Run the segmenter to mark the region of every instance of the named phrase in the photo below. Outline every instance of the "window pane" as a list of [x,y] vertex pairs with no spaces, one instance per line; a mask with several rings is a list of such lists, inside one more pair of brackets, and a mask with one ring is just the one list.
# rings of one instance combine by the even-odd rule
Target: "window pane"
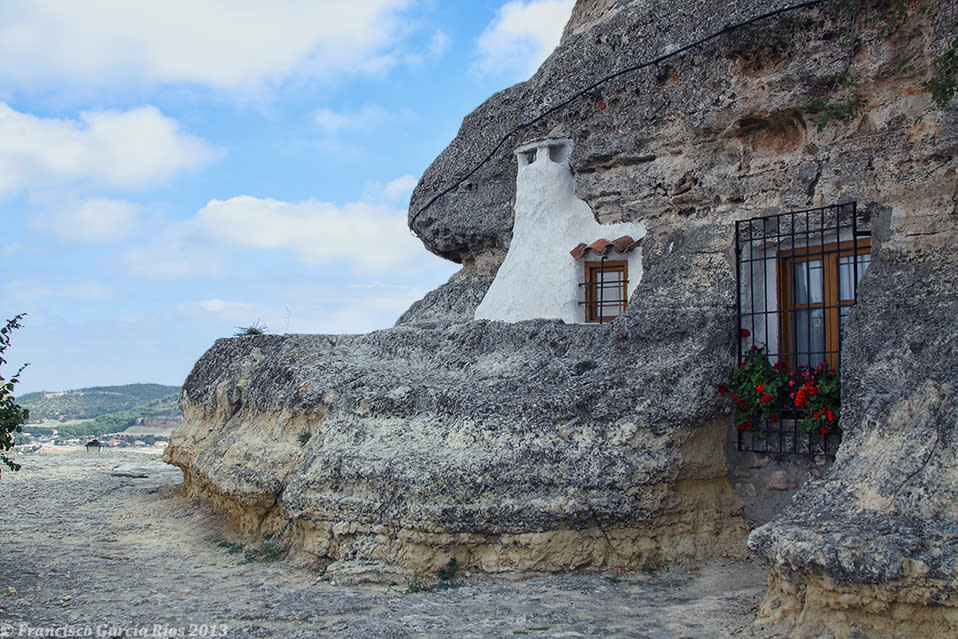
[[615,270],[613,271],[608,270],[599,274],[599,278],[602,283],[604,288],[614,288],[617,286],[621,286],[623,272]]
[[601,313],[603,318],[609,318],[617,316],[622,309],[624,300],[622,295],[623,277],[623,272],[619,270],[607,270],[603,273],[598,273],[597,278],[599,282],[598,300],[602,308]]
[[825,326],[823,309],[812,309],[796,311],[794,315],[794,326],[796,361],[799,365],[815,367],[825,359]]
[[864,253],[857,256],[858,269],[857,274],[857,282],[855,279],[855,272],[853,268],[853,262],[854,256],[844,256],[839,258],[839,286],[840,298],[843,300],[854,300],[857,284],[863,276],[870,262],[870,254]]
[[602,319],[616,318],[620,313],[620,305],[607,302],[602,304],[601,315]]
[[793,303],[797,305],[820,304],[824,300],[822,260],[809,260],[802,262],[793,262],[792,274],[793,284]]
[[585,281],[582,286],[584,292],[585,318],[587,322],[611,321],[624,311],[627,301],[625,294],[625,288],[627,281],[627,265],[623,260],[613,262],[587,262],[585,270]]

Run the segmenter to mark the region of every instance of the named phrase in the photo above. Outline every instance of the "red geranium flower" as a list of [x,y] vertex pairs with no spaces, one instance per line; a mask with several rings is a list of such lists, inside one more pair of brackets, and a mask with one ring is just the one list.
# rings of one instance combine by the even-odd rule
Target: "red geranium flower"
[[751,420],[746,420],[746,421],[738,425],[738,429],[739,431],[743,431],[751,427],[752,423]]
[[763,393],[765,391],[766,387],[764,384],[760,384],[756,386],[756,393],[759,394]]
[[723,396],[727,395],[730,391],[730,390],[727,386],[721,385],[718,388],[718,392]]
[[742,338],[747,338],[751,336],[750,330],[742,328],[740,332]]

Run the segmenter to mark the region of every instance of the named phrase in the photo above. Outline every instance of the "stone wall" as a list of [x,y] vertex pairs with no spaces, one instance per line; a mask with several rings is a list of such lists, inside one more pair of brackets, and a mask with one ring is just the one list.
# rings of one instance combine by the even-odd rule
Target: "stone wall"
[[833,462],[829,457],[822,455],[815,456],[739,451],[737,447],[737,429],[731,427],[726,442],[726,456],[728,464],[728,479],[735,493],[742,499],[744,507],[743,514],[752,524],[765,524],[772,520],[788,506],[809,481],[821,478],[831,467]]

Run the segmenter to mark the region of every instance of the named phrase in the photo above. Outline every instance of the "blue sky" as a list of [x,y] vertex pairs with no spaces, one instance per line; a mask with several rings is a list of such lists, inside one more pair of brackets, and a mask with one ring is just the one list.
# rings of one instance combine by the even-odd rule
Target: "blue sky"
[[409,194],[422,172],[455,135],[463,117],[492,93],[529,77],[557,43],[574,0],[457,1],[423,0],[85,0],[5,0],[0,6],[0,253],[0,317],[28,313],[7,354],[5,375],[29,361],[16,394],[138,382],[181,384],[197,358],[217,339],[257,322],[273,333],[358,333],[388,327],[414,301],[449,278],[458,267],[429,254],[405,227]]

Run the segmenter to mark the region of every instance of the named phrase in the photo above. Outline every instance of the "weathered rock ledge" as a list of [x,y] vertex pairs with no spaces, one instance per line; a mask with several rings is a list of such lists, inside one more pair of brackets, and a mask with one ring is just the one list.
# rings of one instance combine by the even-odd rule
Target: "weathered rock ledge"
[[742,553],[746,528],[739,501],[728,485],[722,446],[727,426],[704,417],[716,409],[712,398],[666,409],[647,400],[647,393],[667,395],[685,383],[674,376],[676,362],[711,346],[706,336],[722,332],[660,330],[658,346],[645,349],[645,370],[628,366],[634,336],[612,327],[586,327],[534,320],[514,325],[482,322],[387,330],[361,336],[264,336],[221,340],[198,362],[183,390],[184,423],[172,437],[165,459],[183,468],[187,489],[230,512],[248,534],[281,533],[303,559],[377,559],[419,571],[440,567],[455,557],[460,565],[488,570],[558,570],[584,566],[634,568],[676,560]]

